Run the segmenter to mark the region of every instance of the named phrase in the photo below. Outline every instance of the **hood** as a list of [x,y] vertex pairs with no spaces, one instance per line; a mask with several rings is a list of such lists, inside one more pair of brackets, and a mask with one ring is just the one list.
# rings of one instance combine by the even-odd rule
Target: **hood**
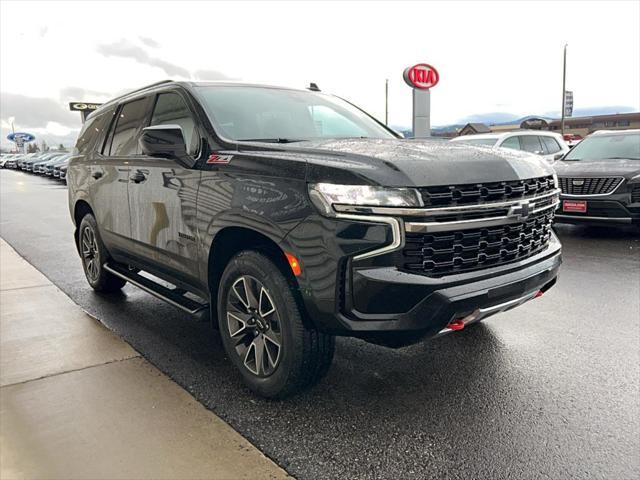
[[559,161],[553,164],[559,176],[578,177],[622,176],[628,179],[636,175],[640,174],[640,160],[623,159],[591,160],[569,161]]
[[278,156],[304,158],[308,165],[307,181],[312,182],[323,182],[359,184],[373,184],[385,186],[429,186],[483,182],[508,181],[545,176],[554,173],[553,166],[536,156],[508,150],[498,151],[489,147],[468,145],[440,140],[376,139],[342,139],[338,140],[315,141],[278,145]]

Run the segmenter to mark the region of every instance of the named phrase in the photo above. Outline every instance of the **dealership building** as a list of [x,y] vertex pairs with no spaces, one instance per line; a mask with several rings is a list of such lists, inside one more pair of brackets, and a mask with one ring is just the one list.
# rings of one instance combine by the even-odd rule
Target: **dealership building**
[[[571,117],[565,118],[565,124],[564,133],[583,137],[597,130],[609,130],[640,129],[640,112],[633,113],[623,113],[578,117]],[[561,129],[561,119],[548,120],[539,118],[541,119],[530,119],[521,123],[515,124],[492,125],[488,126],[481,123],[469,123],[457,132],[452,132],[448,135],[442,136],[451,136],[484,133],[501,133],[524,129],[537,129],[554,131],[559,133]]]

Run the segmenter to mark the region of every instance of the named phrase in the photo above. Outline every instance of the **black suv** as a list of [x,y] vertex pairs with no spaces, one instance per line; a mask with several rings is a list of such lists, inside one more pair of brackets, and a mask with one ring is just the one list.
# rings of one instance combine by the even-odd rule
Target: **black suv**
[[218,327],[226,351],[252,390],[266,397],[282,397],[316,382],[329,368],[334,351],[334,335],[349,335],[396,348],[456,330],[541,295],[555,283],[561,261],[561,247],[551,228],[559,191],[552,167],[532,155],[437,141],[405,140],[366,113],[342,99],[321,92],[241,84],[164,82],[140,89],[101,106],[87,118],[68,168],[69,206],[76,227],[75,238],[89,284],[98,291],[115,291],[129,282],[186,311],[210,320]]
[[561,197],[561,205],[556,216],[556,221],[565,223],[608,224],[633,224],[640,225],[640,130],[624,130],[620,131],[598,131],[585,138],[558,162],[554,166],[557,171],[562,192]]

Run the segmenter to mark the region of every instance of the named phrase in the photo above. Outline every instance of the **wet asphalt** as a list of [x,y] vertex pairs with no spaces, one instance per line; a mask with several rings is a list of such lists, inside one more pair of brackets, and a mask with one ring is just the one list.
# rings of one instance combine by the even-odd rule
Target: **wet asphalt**
[[632,479],[640,476],[640,235],[632,229],[560,226],[556,229],[564,245],[564,263],[557,286],[543,296],[517,309],[488,319],[481,326],[412,347],[393,351],[352,339],[338,338],[336,356],[326,379],[313,389],[283,402],[265,401],[250,394],[226,359],[217,333],[178,310],[128,285],[119,296],[96,295],[87,285],[73,243],[66,187],[57,181],[17,171],[0,171],[0,235],[78,304],[131,344],[134,348],[293,475],[301,479],[335,478],[560,479]]

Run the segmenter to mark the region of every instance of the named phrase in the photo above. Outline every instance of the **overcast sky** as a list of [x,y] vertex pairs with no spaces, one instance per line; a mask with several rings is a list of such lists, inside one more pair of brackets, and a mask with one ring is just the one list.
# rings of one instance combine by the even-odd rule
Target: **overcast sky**
[[15,119],[16,128],[56,142],[72,143],[80,123],[80,114],[67,111],[70,100],[103,101],[124,91],[164,79],[230,79],[302,87],[313,81],[323,90],[347,98],[382,120],[384,116],[384,81],[390,81],[390,124],[411,125],[411,90],[402,82],[402,69],[415,63],[428,62],[439,70],[440,82],[432,91],[432,125],[455,123],[477,113],[506,112],[518,115],[550,113],[561,109],[562,45],[569,43],[567,89],[574,91],[575,108],[620,105],[640,111],[640,1],[621,2],[411,2],[307,2],[131,2],[48,2],[6,1],[0,2],[0,74],[2,143],[5,147],[10,119]]

